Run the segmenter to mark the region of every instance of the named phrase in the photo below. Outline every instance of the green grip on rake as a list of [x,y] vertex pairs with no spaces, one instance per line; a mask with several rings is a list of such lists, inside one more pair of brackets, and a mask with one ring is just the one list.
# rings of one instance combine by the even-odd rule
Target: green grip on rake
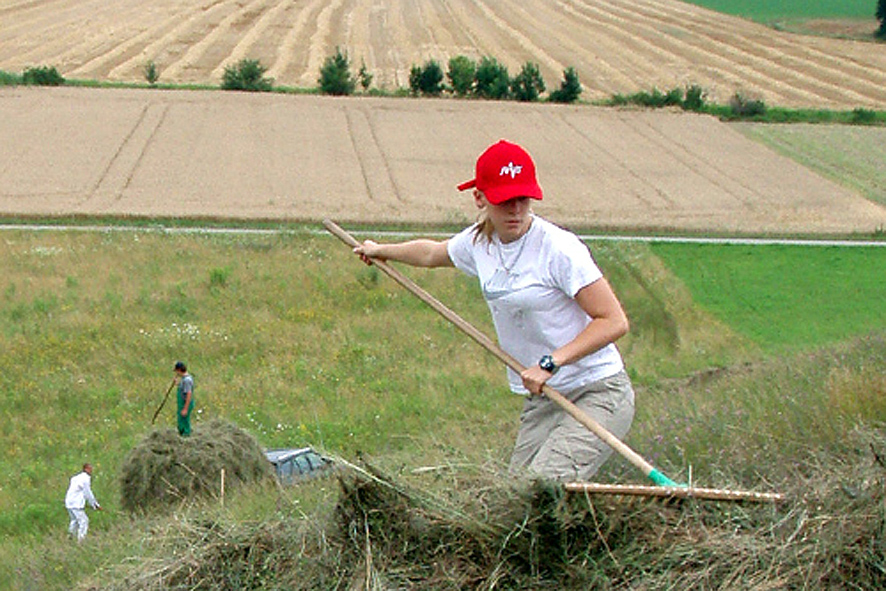
[[667,487],[684,487],[688,486],[684,484],[679,484],[673,481],[665,475],[656,469],[652,469],[648,476],[656,485]]

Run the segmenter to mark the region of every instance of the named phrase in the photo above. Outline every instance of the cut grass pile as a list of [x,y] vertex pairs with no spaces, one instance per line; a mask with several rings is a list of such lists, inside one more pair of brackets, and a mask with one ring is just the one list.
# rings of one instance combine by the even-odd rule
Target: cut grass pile
[[570,495],[553,483],[515,481],[489,467],[453,469],[442,467],[432,474],[391,476],[376,470],[349,471],[340,477],[338,499],[333,509],[304,518],[275,518],[256,522],[188,517],[151,539],[151,555],[145,564],[116,569],[94,587],[105,591],[174,589],[425,589],[662,589],[881,588],[886,582],[884,551],[886,524],[886,467],[880,458],[886,453],[886,441],[881,431],[863,429],[847,433],[836,455],[810,455],[780,476],[777,466],[761,469],[776,478],[790,498],[784,505],[665,501],[640,498]]
[[244,485],[274,479],[271,467],[258,443],[252,436],[229,422],[216,419],[196,428],[190,437],[182,437],[173,429],[156,430],[151,432],[128,453],[121,468],[121,508],[131,512],[164,511],[182,504],[188,504],[200,499],[221,499],[222,491],[233,490]]

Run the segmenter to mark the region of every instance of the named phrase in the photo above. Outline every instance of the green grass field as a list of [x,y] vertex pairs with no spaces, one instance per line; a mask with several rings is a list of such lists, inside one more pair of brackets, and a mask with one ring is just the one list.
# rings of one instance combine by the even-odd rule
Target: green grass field
[[815,0],[811,1],[797,0],[783,0],[776,2],[761,0],[689,0],[691,3],[724,13],[740,16],[767,23],[785,19],[791,20],[821,18],[844,18],[873,19],[876,8],[876,0]]
[[882,274],[886,266],[886,247],[859,248],[778,246],[681,245],[657,244],[652,249],[690,289],[695,303],[713,314],[732,329],[768,350],[814,346],[836,343],[867,331],[886,329],[886,283]]
[[[362,453],[403,469],[441,462],[505,464],[510,451],[521,401],[507,392],[502,368],[485,352],[377,270],[362,265],[334,238],[297,232],[278,235],[201,235],[149,232],[39,232],[7,230],[0,241],[0,386],[0,432],[6,449],[0,461],[0,536],[0,587],[29,588],[23,581],[37,580],[41,588],[66,589],[143,552],[142,527],[167,527],[133,522],[119,512],[119,468],[128,450],[151,429],[150,419],[170,381],[174,360],[186,359],[197,379],[198,423],[223,416],[254,434],[266,447],[311,445],[349,459]],[[628,442],[668,472],[684,478],[690,464],[698,478],[757,486],[761,473],[777,480],[779,457],[799,458],[813,449],[838,444],[848,426],[886,420],[886,398],[870,375],[886,375],[882,335],[886,329],[886,297],[880,271],[886,267],[885,248],[750,247],[598,243],[590,245],[630,315],[633,330],[620,344],[639,392],[638,416]],[[63,537],[67,519],[61,504],[67,481],[85,459],[95,463],[94,490],[108,511],[93,514],[91,547],[73,550]],[[457,272],[407,270],[408,274],[469,321],[492,335],[487,310],[473,281]],[[602,478],[634,482],[640,479],[627,464],[613,459]],[[235,502],[239,516],[266,514],[273,499]],[[698,376],[725,375],[720,385],[696,387]],[[798,427],[817,434],[816,442],[797,440]],[[171,427],[171,410],[160,419]],[[736,448],[735,433],[746,434]]]

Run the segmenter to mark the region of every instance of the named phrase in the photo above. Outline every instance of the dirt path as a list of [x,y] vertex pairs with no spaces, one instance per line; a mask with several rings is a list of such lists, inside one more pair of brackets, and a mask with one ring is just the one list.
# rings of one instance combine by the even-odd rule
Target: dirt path
[[15,1],[0,9],[0,69],[15,71],[34,65],[55,65],[65,76],[143,82],[143,66],[150,60],[158,65],[162,82],[219,84],[225,66],[247,57],[261,60],[279,85],[315,86],[322,61],[339,47],[348,52],[356,69],[365,61],[376,86],[390,90],[408,85],[408,68],[432,58],[445,64],[453,55],[494,56],[515,74],[526,60],[538,63],[550,89],[557,85],[566,66],[577,68],[588,98],[606,98],[614,94],[698,84],[717,102],[726,102],[736,91],[774,105],[829,108],[886,107],[886,47],[880,44],[806,36],[783,32],[673,0],[155,0],[145,5],[141,0],[80,0],[74,4],[59,0]]
[[328,216],[346,222],[468,223],[476,214],[469,196],[457,192],[454,185],[472,176],[475,156],[501,136],[523,143],[536,156],[546,197],[535,210],[559,223],[588,228],[673,229],[722,232],[869,233],[886,225],[886,207],[875,204],[748,139],[733,128],[710,117],[680,113],[624,111],[597,108],[470,101],[349,98],[212,92],[23,88],[1,88],[0,93],[0,135],[10,141],[0,142],[0,214],[177,216],[219,218],[318,220]]

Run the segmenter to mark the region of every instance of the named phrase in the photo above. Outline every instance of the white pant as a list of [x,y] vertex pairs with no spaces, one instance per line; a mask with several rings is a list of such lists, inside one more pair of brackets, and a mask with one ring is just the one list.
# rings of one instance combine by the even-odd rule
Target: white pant
[[76,537],[78,542],[82,542],[87,534],[89,522],[88,517],[84,509],[71,508],[67,508],[70,517],[69,534]]

